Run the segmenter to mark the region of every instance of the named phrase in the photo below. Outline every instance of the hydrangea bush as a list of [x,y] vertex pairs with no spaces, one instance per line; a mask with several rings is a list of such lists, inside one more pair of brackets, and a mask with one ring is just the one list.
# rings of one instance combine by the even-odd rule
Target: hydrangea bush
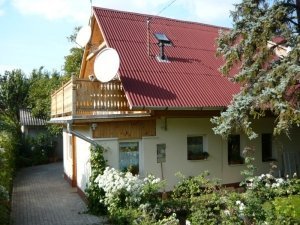
[[112,213],[122,207],[139,207],[140,205],[145,204],[149,201],[154,200],[149,198],[150,193],[158,193],[163,184],[159,178],[155,178],[153,175],[149,175],[142,180],[138,175],[134,175],[129,172],[121,172],[113,168],[106,167],[102,175],[98,176],[95,181],[98,184],[99,188],[103,189],[105,193],[104,198],[100,200],[106,205],[110,213]]

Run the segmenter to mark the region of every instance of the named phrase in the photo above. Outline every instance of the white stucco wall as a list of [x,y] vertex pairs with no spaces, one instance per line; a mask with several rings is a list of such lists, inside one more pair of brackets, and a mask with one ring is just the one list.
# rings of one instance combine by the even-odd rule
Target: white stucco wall
[[[75,136],[74,135],[75,140],[76,166],[76,181],[77,187],[84,191],[88,182],[91,170],[90,167],[90,143],[87,142]],[[63,158],[64,170],[65,176],[66,174],[71,181],[73,177],[73,164],[72,139],[72,134],[66,132],[66,128],[63,131]],[[72,128],[77,132],[87,137],[91,137],[90,127],[86,126],[86,127],[81,126]]]
[[73,165],[72,159],[71,140],[71,135],[68,133],[67,133],[65,128],[64,127],[63,134],[63,158],[64,172],[66,176],[70,179],[72,179],[73,173],[72,167]]
[[[161,165],[157,161],[157,144],[166,144],[166,161],[163,165],[163,175],[168,184],[166,189],[170,190],[177,183],[178,179],[175,175],[178,171],[187,176],[194,176],[199,174],[204,171],[208,170],[212,177],[219,178],[223,184],[240,182],[242,179],[240,172],[245,169],[245,165],[228,165],[228,159],[227,140],[222,139],[221,137],[214,134],[212,130],[212,125],[209,118],[167,118],[167,129],[163,128],[164,121],[158,119],[156,129],[156,137],[144,137],[139,140],[131,140],[134,141],[139,141],[140,151],[140,175],[152,174],[158,177],[162,177]],[[258,122],[254,120],[254,128],[259,135],[257,139],[250,141],[245,135],[241,135],[240,144],[242,150],[246,145],[255,148],[255,165],[257,168],[257,174],[265,173],[269,171],[270,167],[270,162],[262,162],[261,147],[261,133],[272,133],[273,119],[262,119]],[[90,144],[76,137],[77,167],[77,185],[84,191],[90,172],[90,165],[89,161],[90,153],[89,149]],[[187,136],[192,135],[204,135],[205,149],[209,154],[208,160],[187,160]],[[282,150],[300,150],[296,147],[300,145],[300,133],[299,129],[291,134],[290,139],[284,136],[274,138],[273,145],[274,156],[278,158],[280,167]],[[119,141],[132,141],[130,140],[120,140],[116,138],[108,139],[94,139],[107,150],[104,155],[108,162],[108,165],[115,168],[119,168]],[[91,132],[89,127],[79,127],[75,130],[88,137],[91,137]],[[67,160],[65,164],[67,168],[65,169],[69,174],[70,165]],[[64,141],[66,135],[64,133]]]
[[[178,180],[175,173],[180,172],[187,176],[194,176],[208,169],[212,175],[220,177],[222,169],[221,163],[216,163],[221,161],[222,154],[221,147],[222,139],[218,136],[213,135],[212,132],[210,123],[208,119],[185,119],[183,118],[179,119],[176,118],[172,119],[167,119],[167,130],[161,128],[161,124],[164,121],[157,120],[157,138],[143,138],[144,150],[144,157],[145,159],[144,166],[146,173],[152,173],[158,177],[162,177],[162,172],[163,172],[164,177],[168,182],[168,190],[176,184]],[[191,135],[203,135],[206,140],[203,141],[207,143],[205,150],[210,154],[208,160],[187,160],[187,136]],[[163,171],[161,169],[160,163],[157,163],[157,144],[162,144],[166,144],[166,162],[162,165]]]
[[[90,158],[90,150],[91,144],[85,141],[80,138],[75,136],[76,154],[77,165],[76,169],[77,177],[77,187],[81,189],[83,191],[85,190],[89,181],[90,173],[91,175]],[[89,126],[82,126],[78,127],[74,127],[73,129],[77,132],[87,137],[91,138],[91,131]]]

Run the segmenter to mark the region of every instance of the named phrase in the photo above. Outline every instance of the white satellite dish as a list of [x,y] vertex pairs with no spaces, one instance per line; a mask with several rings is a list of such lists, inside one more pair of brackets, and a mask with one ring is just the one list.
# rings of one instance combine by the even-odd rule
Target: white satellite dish
[[116,50],[112,48],[104,48],[96,57],[94,63],[94,73],[96,77],[99,81],[104,83],[109,81],[113,79],[116,75],[118,71],[120,63],[120,59],[118,54]]
[[79,31],[76,37],[76,43],[81,47],[85,47],[86,45],[89,41],[91,37],[91,27],[89,26],[83,26]]

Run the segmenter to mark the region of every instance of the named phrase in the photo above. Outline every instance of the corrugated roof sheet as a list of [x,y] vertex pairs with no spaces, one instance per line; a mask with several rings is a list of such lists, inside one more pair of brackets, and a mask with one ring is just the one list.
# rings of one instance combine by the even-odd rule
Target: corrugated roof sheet
[[[120,78],[129,102],[132,108],[153,108],[179,108],[224,107],[228,105],[232,99],[232,95],[238,92],[240,88],[237,84],[233,84],[221,75],[218,69],[223,63],[222,59],[216,57],[216,38],[221,27],[212,26],[203,24],[141,14],[118,11],[94,7],[94,13],[108,45],[118,51],[121,62],[119,72]],[[160,62],[155,58],[159,53],[159,49],[156,38],[153,35],[158,32],[164,33],[172,41],[173,46],[165,46],[165,53],[169,62]],[[147,49],[147,19],[150,18],[150,56],[148,56]]]
[[30,110],[28,109],[20,109],[20,121],[21,125],[30,126],[42,126],[46,125],[47,121],[47,120],[40,118],[33,117],[33,116]]

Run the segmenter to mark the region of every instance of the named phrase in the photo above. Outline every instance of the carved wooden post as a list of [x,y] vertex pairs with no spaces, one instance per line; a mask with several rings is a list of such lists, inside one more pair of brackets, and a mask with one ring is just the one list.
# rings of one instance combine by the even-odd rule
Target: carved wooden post
[[76,108],[77,99],[76,98],[76,88],[77,90],[76,81],[76,77],[74,76],[73,75],[71,79],[72,79],[71,85],[72,83],[72,110],[71,114],[72,116],[77,115]]

